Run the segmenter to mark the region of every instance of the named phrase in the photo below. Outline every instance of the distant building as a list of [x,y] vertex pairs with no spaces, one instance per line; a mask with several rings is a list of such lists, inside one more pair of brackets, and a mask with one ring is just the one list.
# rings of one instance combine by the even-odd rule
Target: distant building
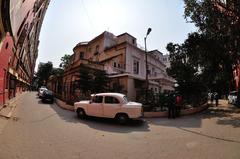
[[170,63],[170,55],[168,54],[164,55],[163,56],[163,61],[166,66],[166,68],[170,68],[171,64]]
[[[70,65],[65,71],[63,79],[64,95],[63,95],[66,99],[70,99],[69,96],[73,94],[72,86],[74,82],[78,79],[79,68],[84,65],[93,69],[98,69],[106,71],[110,79],[110,87],[113,91],[125,93],[131,100],[136,100],[138,98],[145,88],[146,78],[146,70],[145,51],[137,46],[137,39],[128,33],[124,33],[120,35],[116,36],[109,32],[106,31],[101,34],[88,42],[81,42],[76,45],[73,49],[74,54],[71,56],[71,60]],[[148,52],[148,63],[149,89],[155,93],[174,90],[173,86],[175,81],[175,80],[167,75],[166,70],[166,66],[163,61],[164,57],[162,53],[157,50],[153,50]]]

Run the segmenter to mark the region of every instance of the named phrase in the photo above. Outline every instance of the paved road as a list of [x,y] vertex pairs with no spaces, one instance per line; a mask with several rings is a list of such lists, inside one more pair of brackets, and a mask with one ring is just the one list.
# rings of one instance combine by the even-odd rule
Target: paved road
[[240,159],[240,114],[228,111],[217,110],[213,109],[197,115],[183,117],[175,120],[170,120],[165,118],[155,119],[147,119],[144,121],[134,121],[124,126],[116,124],[113,120],[90,118],[83,120],[77,119],[75,113],[64,110],[53,104],[43,104],[36,96],[35,92],[25,94],[19,102],[13,117],[10,119],[0,135],[0,159],[83,159],[87,158],[94,159],[100,159],[104,158],[111,159],[123,159],[127,158],[132,159],[184,159],[188,158],[195,159],[210,159],[214,158],[221,159]]

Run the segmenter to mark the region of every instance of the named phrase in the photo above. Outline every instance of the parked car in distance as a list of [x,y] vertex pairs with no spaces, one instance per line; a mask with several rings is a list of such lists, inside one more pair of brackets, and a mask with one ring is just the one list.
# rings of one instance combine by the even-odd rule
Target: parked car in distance
[[44,86],[41,86],[38,91],[38,95],[40,99],[41,98],[43,94],[43,90],[44,91],[48,89]]
[[237,100],[237,93],[239,92],[235,91],[233,91],[229,93],[228,98],[228,103],[231,104],[236,104]]
[[44,90],[42,94],[42,101],[44,102],[48,102],[53,103],[54,101],[54,99],[53,92],[49,90]]
[[74,103],[74,109],[77,114],[79,118],[83,118],[87,115],[92,116],[110,118],[115,118],[118,122],[123,124],[124,123],[128,121],[128,119],[136,119],[141,117],[143,112],[142,109],[142,104],[140,103],[133,102],[129,102],[127,98],[124,94],[116,93],[100,93],[98,94],[92,94],[91,96],[91,100],[86,101],[82,101]]

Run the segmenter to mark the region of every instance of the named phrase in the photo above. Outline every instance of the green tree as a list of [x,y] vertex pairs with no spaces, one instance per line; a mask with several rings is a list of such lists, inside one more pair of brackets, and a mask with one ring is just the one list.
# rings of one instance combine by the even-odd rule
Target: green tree
[[94,70],[93,74],[94,78],[93,85],[94,85],[94,89],[92,91],[95,93],[106,92],[108,89],[108,77],[105,70]]
[[187,101],[187,102],[192,104],[197,105],[199,104],[201,100],[203,95],[206,93],[206,89],[205,85],[200,79],[200,72],[198,68],[199,67],[195,67],[195,63],[192,63],[188,55],[187,49],[185,47],[183,43],[182,45],[170,43],[167,45],[167,49],[170,53],[170,57],[171,67],[167,69],[167,73],[171,76],[176,79],[179,85],[177,89],[183,96]]
[[79,76],[80,77],[79,82],[80,83],[79,87],[81,91],[82,91],[85,96],[87,96],[92,92],[93,88],[93,77],[89,68],[82,66],[81,65],[79,72],[80,73]]
[[47,63],[40,63],[39,66],[37,73],[36,72],[38,86],[45,85],[47,84],[48,79],[52,73],[52,69],[53,67],[52,62],[48,61]]
[[65,69],[69,64],[71,57],[71,55],[66,54],[62,57],[61,58],[61,62],[59,66],[60,68]]
[[54,75],[59,76],[63,75],[64,71],[62,68],[52,68],[51,75]]
[[[210,80],[213,82],[210,87],[215,88],[223,87],[227,88],[231,84],[232,74],[232,69],[234,65],[239,63],[240,51],[240,20],[239,22],[240,14],[240,5],[239,1],[233,0],[227,0],[225,5],[222,1],[204,0],[184,0],[185,4],[185,18],[189,21],[195,24],[199,29],[199,34],[204,40],[198,42],[197,44],[201,43],[198,48],[200,50],[197,54],[201,56],[203,60],[204,66],[205,78],[208,78],[210,74]],[[189,39],[190,44],[192,39]]]
[[[239,15],[240,3],[237,1],[233,1],[229,0],[226,5],[219,1],[207,0],[184,0],[185,4],[185,17],[188,22],[194,23],[198,30],[198,31],[190,34],[183,44],[178,44],[168,43],[167,49],[170,53],[171,68],[168,69],[168,73],[178,81],[180,90],[187,94],[188,90],[195,93],[192,93],[193,98],[197,97],[199,91],[204,92],[205,88],[213,91],[217,91],[221,94],[226,94],[233,78],[232,76],[233,66],[238,63],[240,55],[240,30]],[[189,97],[192,94],[188,94]]]
[[96,93],[105,92],[108,90],[108,77],[105,71],[103,70],[91,69],[93,68],[86,67],[82,65],[80,68],[79,73],[80,73],[79,76],[80,77],[79,82],[79,87],[80,89],[86,97],[92,93]]

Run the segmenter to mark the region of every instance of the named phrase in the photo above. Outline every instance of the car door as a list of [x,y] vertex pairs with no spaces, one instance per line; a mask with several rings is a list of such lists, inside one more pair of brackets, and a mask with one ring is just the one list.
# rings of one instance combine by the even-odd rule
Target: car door
[[104,117],[114,118],[117,112],[121,111],[120,110],[121,105],[119,100],[115,97],[111,96],[105,96],[104,99],[104,107],[103,105],[104,112],[103,110]]
[[92,100],[88,106],[87,111],[88,111],[87,113],[88,115],[93,116],[102,117],[103,115],[103,96],[94,96],[92,99]]

